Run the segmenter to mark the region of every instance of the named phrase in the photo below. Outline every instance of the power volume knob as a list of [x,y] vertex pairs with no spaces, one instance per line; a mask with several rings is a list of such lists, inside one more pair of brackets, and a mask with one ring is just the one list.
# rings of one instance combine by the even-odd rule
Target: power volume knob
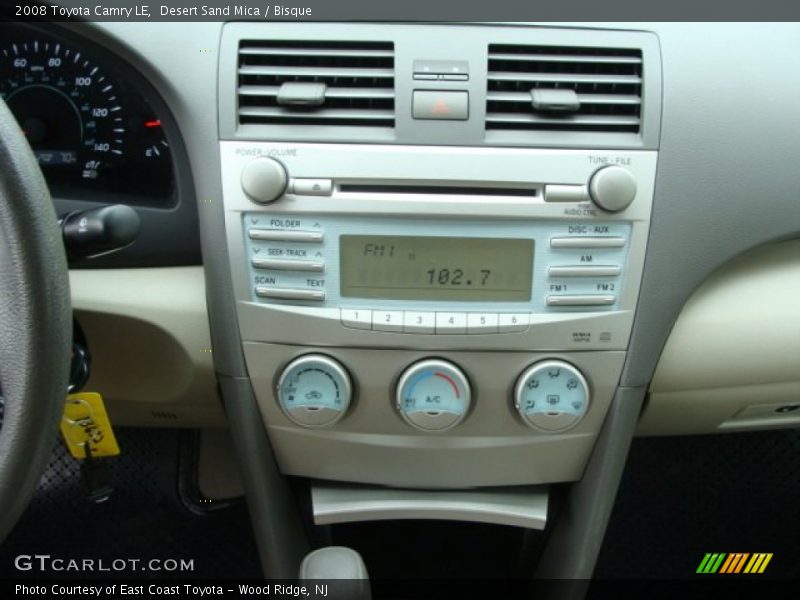
[[244,167],[241,177],[241,184],[244,191],[252,201],[262,204],[267,204],[276,200],[285,192],[288,182],[288,176],[285,168],[279,161],[266,157],[262,157],[253,160]]
[[589,191],[592,201],[599,207],[610,212],[618,212],[629,206],[635,197],[637,189],[636,181],[630,171],[618,166],[607,166],[596,171],[592,176],[589,183]]

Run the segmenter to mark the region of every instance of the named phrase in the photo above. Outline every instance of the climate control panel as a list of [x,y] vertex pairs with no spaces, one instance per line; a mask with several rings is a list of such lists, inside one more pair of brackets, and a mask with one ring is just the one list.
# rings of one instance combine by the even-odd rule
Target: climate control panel
[[[407,367],[400,376],[394,389],[394,405],[398,414],[408,425],[420,431],[435,433],[450,430],[466,419],[472,407],[472,390],[468,377],[460,367],[449,361],[437,358],[426,358]],[[294,359],[282,369],[277,380],[275,398],[285,416],[295,424],[307,428],[320,428],[333,426],[347,414],[353,394],[353,384],[349,371],[337,360],[322,354],[307,354]],[[563,432],[577,425],[589,410],[589,384],[579,369],[565,361],[551,359],[538,362],[526,368],[517,380],[513,395],[513,406],[523,423],[543,433]]]

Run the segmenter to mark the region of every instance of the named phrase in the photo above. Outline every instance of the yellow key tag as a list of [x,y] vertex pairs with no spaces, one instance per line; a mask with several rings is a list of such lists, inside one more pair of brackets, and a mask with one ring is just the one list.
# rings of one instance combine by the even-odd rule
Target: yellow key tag
[[114,456],[121,453],[115,437],[100,393],[86,392],[68,395],[60,427],[68,449],[73,457],[80,459],[86,458],[86,447],[87,443],[92,457]]

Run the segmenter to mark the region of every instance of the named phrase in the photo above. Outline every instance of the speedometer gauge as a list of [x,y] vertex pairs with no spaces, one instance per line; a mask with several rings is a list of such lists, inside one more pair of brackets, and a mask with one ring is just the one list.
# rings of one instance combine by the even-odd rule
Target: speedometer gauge
[[63,32],[48,32],[26,27],[13,27],[0,23],[0,94],[14,114],[35,154],[54,197],[97,202],[110,202],[167,207],[174,201],[174,189],[172,149],[167,139],[167,130],[173,126],[163,104],[158,115],[151,104],[161,102],[147,81],[118,56],[111,54],[88,40],[72,37]]
[[0,50],[0,93],[17,119],[43,169],[62,168],[74,169],[82,179],[94,180],[126,153],[126,124],[124,111],[115,82],[79,50],[55,41],[31,40],[8,45]]

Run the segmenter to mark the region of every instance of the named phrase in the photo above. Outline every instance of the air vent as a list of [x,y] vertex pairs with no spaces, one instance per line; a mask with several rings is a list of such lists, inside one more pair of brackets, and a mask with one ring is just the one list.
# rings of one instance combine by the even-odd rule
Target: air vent
[[638,133],[640,129],[642,90],[642,52],[637,49],[511,45],[489,45],[486,130],[609,132]]
[[238,60],[238,119],[241,124],[332,126],[352,126],[366,128],[394,128],[394,59],[393,44],[381,42],[287,41],[240,41]]

